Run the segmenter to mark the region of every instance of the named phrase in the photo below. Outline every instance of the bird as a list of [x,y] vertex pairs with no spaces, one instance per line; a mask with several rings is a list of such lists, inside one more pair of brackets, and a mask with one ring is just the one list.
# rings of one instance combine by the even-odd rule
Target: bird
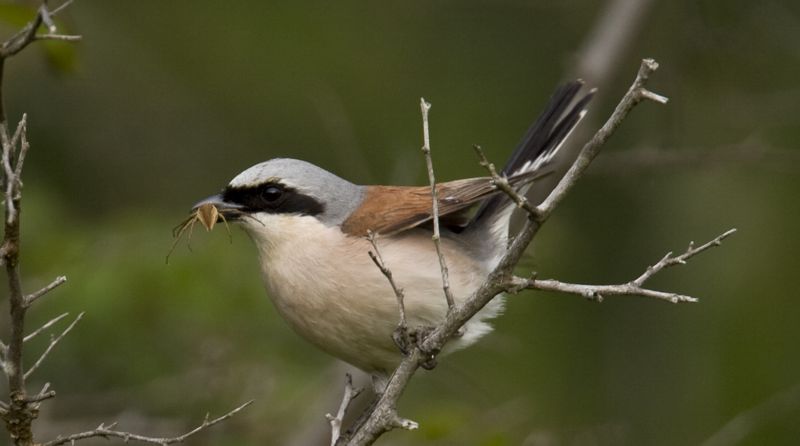
[[[193,211],[212,204],[219,212],[219,219],[240,225],[254,242],[259,260],[261,277],[275,309],[295,332],[320,349],[372,375],[374,381],[385,381],[404,356],[391,336],[399,322],[399,307],[394,291],[369,254],[373,248],[367,236],[374,233],[385,266],[390,270],[397,286],[404,291],[404,307],[409,327],[431,327],[442,321],[449,308],[443,293],[440,265],[432,237],[432,194],[429,186],[357,185],[307,161],[277,157],[248,168],[234,177],[221,192],[195,203]],[[448,267],[450,287],[456,304],[464,301],[481,283],[502,257],[510,242],[509,223],[516,204],[493,185],[491,177],[483,176],[437,183],[438,215],[441,231],[440,246]],[[518,193],[526,193],[538,178],[551,172],[560,148],[583,117],[594,90],[578,98],[584,81],[576,80],[558,86],[541,114],[529,128],[500,173]],[[489,321],[503,312],[503,295],[494,298],[463,326],[459,336],[448,343],[442,354],[469,346],[492,330]]]

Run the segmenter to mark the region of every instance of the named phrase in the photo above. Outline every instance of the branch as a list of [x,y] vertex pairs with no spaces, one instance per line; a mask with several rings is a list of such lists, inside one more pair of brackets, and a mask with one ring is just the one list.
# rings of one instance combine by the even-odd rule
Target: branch
[[[652,59],[644,59],[635,80],[609,119],[582,149],[574,163],[545,201],[536,208],[536,212],[529,212],[529,217],[500,262],[481,285],[463,302],[449,310],[444,320],[431,331],[402,361],[391,377],[384,391],[365,422],[353,433],[348,445],[370,445],[381,435],[399,425],[395,407],[398,400],[414,373],[429,357],[433,352],[439,352],[446,342],[458,333],[459,329],[494,297],[508,288],[509,279],[513,278],[512,271],[521,258],[525,250],[544,222],[584,173],[603,145],[619,126],[629,112],[644,99],[666,102],[666,98],[647,91],[644,87],[649,77],[659,66]],[[423,99],[423,126],[426,124],[425,103]]]
[[58,322],[65,317],[69,315],[69,313],[62,313],[62,314],[52,319],[36,330],[28,335],[24,337],[23,342],[27,342],[33,339],[39,334],[53,325]]
[[796,408],[800,405],[800,384],[796,384],[788,388],[776,393],[764,401],[736,415],[710,437],[703,442],[700,446],[722,446],[742,444],[749,434],[774,422],[779,417],[786,416],[796,412]]
[[385,264],[379,250],[377,243],[377,235],[371,231],[368,231],[367,239],[373,247],[374,253],[371,251],[367,252],[372,260],[389,282],[395,294],[398,303],[399,313],[399,324],[393,335],[394,341],[403,352],[407,352],[407,322],[405,310],[403,289],[398,287],[395,282],[391,270]]
[[646,99],[663,104],[668,103],[668,98],[651,92],[644,88],[651,74],[657,70],[658,64],[654,59],[644,59],[641,64],[635,80],[610,117],[589,142],[585,144],[575,161],[556,187],[549,195],[537,208],[540,214],[539,221],[544,221],[583,175],[592,161],[599,153],[605,143],[621,124],[631,110],[642,101]]
[[[26,401],[28,403],[32,403],[36,404],[48,399],[54,398],[56,396],[56,392],[49,389],[51,383],[45,383],[41,391],[36,396],[27,398]],[[34,407],[38,408],[38,404]]]
[[479,158],[479,164],[485,168],[489,173],[491,177],[492,185],[506,194],[515,202],[518,208],[523,209],[530,215],[537,216],[539,212],[537,208],[530,204],[526,197],[520,194],[511,186],[506,177],[499,175],[497,172],[494,164],[488,161],[480,146],[474,144],[473,148],[476,152]]
[[705,244],[696,248],[690,243],[686,251],[677,257],[669,253],[653,266],[649,266],[645,272],[636,279],[624,284],[612,285],[589,285],[566,283],[554,280],[540,280],[535,278],[525,279],[516,277],[509,281],[507,291],[515,293],[523,289],[531,289],[560,292],[570,294],[577,294],[592,300],[602,301],[605,296],[637,296],[648,297],[667,301],[672,303],[697,302],[697,298],[691,296],[653,290],[642,287],[645,282],[664,269],[672,266],[685,264],[688,259],[710,248],[721,245],[722,240],[735,233],[737,229],[731,229]]
[[43,362],[55,346],[74,328],[77,323],[81,320],[85,313],[81,312],[69,326],[57,337],[51,339],[50,343],[43,353],[30,369],[26,371],[24,375],[24,379],[27,379]]
[[345,387],[342,400],[336,416],[335,417],[329,414],[324,415],[330,423],[331,427],[331,446],[336,446],[341,434],[341,428],[343,419],[353,399],[354,399],[364,390],[360,388],[354,388],[352,382],[352,376],[347,372],[345,380]]
[[454,307],[454,300],[449,282],[449,273],[445,258],[442,252],[441,247],[439,224],[438,197],[432,161],[430,145],[429,125],[428,114],[431,107],[430,103],[426,102],[424,98],[420,98],[420,105],[423,127],[423,144],[422,151],[425,157],[429,181],[431,186],[432,206],[433,234],[432,239],[434,243],[440,266],[443,285],[443,289],[449,310]]
[[694,242],[690,242],[686,251],[682,254],[678,256],[672,256],[671,252],[667,253],[662,259],[653,266],[649,266],[645,272],[638,278],[630,283],[637,287],[641,287],[644,283],[657,273],[666,268],[673,266],[686,264],[687,260],[704,251],[713,247],[720,246],[722,241],[737,231],[737,229],[733,228],[720,235],[714,239],[698,247],[694,247]]
[[83,37],[80,35],[75,35],[53,34],[39,34],[34,37],[34,40],[42,40],[61,41],[74,42],[82,40]]
[[96,429],[63,437],[44,443],[40,446],[57,446],[65,444],[73,444],[77,441],[98,437],[105,438],[121,438],[126,442],[133,441],[161,445],[163,446],[183,442],[190,437],[210,427],[231,417],[246,407],[253,403],[253,399],[243,404],[220,417],[210,420],[208,414],[202,424],[190,431],[178,437],[167,437],[163,438],[153,437],[149,437],[122,431],[113,430],[117,423],[113,423],[108,426],[101,424]]
[[55,280],[43,288],[35,292],[30,294],[25,297],[25,306],[28,307],[34,303],[37,299],[43,296],[59,286],[66,282],[66,276],[58,276]]

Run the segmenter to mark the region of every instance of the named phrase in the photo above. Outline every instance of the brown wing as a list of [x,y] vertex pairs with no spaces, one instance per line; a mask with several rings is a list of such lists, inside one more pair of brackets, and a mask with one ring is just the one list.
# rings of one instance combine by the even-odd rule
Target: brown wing
[[[368,230],[385,235],[399,232],[419,225],[432,219],[432,204],[430,187],[378,186],[368,186],[361,206],[343,222],[342,231],[350,235],[365,236]],[[444,226],[452,225],[465,222],[461,212],[465,211],[475,204],[497,192],[489,177],[476,178],[457,180],[438,184],[439,209],[440,223]]]

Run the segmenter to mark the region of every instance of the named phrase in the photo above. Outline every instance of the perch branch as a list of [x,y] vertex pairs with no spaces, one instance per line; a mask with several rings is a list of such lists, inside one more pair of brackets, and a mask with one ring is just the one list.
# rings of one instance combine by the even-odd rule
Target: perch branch
[[178,437],[167,437],[161,438],[144,436],[123,431],[113,430],[117,423],[113,423],[108,426],[101,424],[96,429],[63,437],[59,437],[54,440],[44,443],[40,446],[58,446],[67,444],[73,445],[75,442],[91,438],[119,438],[126,442],[135,441],[164,446],[177,443],[181,443],[190,437],[218,423],[230,418],[253,402],[251,400],[221,416],[210,421],[208,414],[203,423],[190,431]]
[[[645,94],[645,86],[650,76],[659,66],[652,59],[644,59],[633,83],[608,120],[588,143],[584,145],[575,162],[548,197],[529,217],[500,262],[478,289],[463,302],[449,310],[444,320],[431,331],[402,361],[391,377],[384,391],[365,422],[358,427],[349,440],[348,445],[370,445],[383,433],[398,426],[396,404],[414,373],[425,362],[429,360],[428,355],[440,351],[446,342],[458,333],[459,329],[494,297],[507,289],[509,280],[513,277],[512,272],[529,244],[543,223],[584,173],[603,145],[633,108],[644,99],[664,101],[663,97],[653,94]],[[423,115],[425,109],[423,100]],[[423,126],[426,121],[423,117]]]

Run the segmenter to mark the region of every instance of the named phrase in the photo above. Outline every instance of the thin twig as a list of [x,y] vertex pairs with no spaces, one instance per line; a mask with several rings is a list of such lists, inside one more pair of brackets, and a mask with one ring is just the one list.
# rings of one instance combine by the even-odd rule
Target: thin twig
[[360,388],[354,388],[351,375],[348,372],[345,376],[345,385],[343,397],[339,408],[335,417],[330,414],[325,414],[326,419],[328,420],[331,426],[331,446],[335,446],[337,443],[341,435],[341,429],[343,420],[352,401],[364,390]]
[[474,145],[473,148],[476,152],[479,158],[479,164],[485,168],[489,173],[492,179],[492,184],[498,189],[502,191],[512,199],[516,203],[517,207],[523,209],[531,215],[536,215],[538,211],[535,206],[531,205],[525,196],[521,195],[511,186],[506,177],[499,175],[497,172],[494,164],[488,161],[482,149],[479,145]]
[[18,124],[17,129],[11,143],[13,147],[19,140],[19,149],[16,162],[13,173],[17,195],[19,195],[19,190],[22,186],[21,177],[22,171],[28,150],[29,150],[30,146],[27,139],[27,114],[23,113],[21,120]]
[[45,400],[53,398],[56,396],[56,392],[50,389],[49,391],[50,383],[45,383],[41,391],[36,395],[32,397],[27,398],[25,402],[32,403],[39,403]]
[[59,6],[55,8],[51,11],[49,13],[51,17],[53,17],[57,15],[69,6],[75,1],[73,0],[66,0]]
[[48,33],[50,34],[39,34],[34,37],[35,40],[41,40],[60,41],[75,42],[80,41],[84,38],[80,35],[74,35],[54,34]]
[[395,282],[391,271],[384,262],[377,244],[377,237],[375,233],[370,230],[368,232],[367,239],[373,247],[374,251],[368,253],[372,260],[389,282],[395,294],[398,303],[399,315],[399,321],[398,328],[403,329],[407,329],[407,323],[404,302],[404,293],[402,288],[399,288]]
[[430,144],[429,121],[428,115],[431,107],[430,103],[426,102],[424,98],[420,98],[420,105],[423,127],[423,142],[422,151],[425,157],[429,181],[431,189],[432,203],[433,234],[432,239],[434,243],[440,266],[443,285],[443,289],[449,309],[452,309],[454,305],[454,300],[449,282],[449,274],[446,260],[442,251],[441,245],[439,222],[438,196],[432,160]]
[[40,366],[55,346],[74,328],[77,323],[81,320],[85,313],[81,312],[69,326],[57,337],[51,339],[50,343],[43,353],[30,369],[25,372],[24,377],[26,379]]
[[23,342],[28,342],[33,339],[42,332],[69,315],[68,311],[52,319],[46,323],[36,330],[24,337]]
[[513,278],[509,283],[508,291],[515,292],[524,289],[534,289],[548,291],[554,291],[571,294],[576,294],[592,300],[602,301],[605,296],[639,296],[653,298],[673,303],[698,302],[697,298],[691,296],[648,289],[643,287],[644,283],[662,270],[671,266],[685,264],[688,259],[714,246],[719,246],[725,238],[736,232],[736,229],[731,229],[705,244],[696,248],[691,243],[686,251],[681,255],[674,257],[669,253],[656,264],[647,268],[646,272],[636,279],[624,284],[612,285],[590,285],[566,283],[554,280],[541,280],[534,277],[529,279]]
[[25,297],[25,305],[29,307],[32,304],[39,298],[43,296],[56,288],[66,282],[66,276],[59,276],[49,284],[43,288],[35,292],[30,294]]
[[640,287],[654,275],[664,269],[672,266],[685,264],[688,259],[712,247],[720,246],[722,241],[737,231],[737,229],[733,228],[720,235],[714,239],[698,247],[694,247],[694,242],[690,242],[689,246],[685,252],[677,256],[672,256],[671,252],[666,255],[658,262],[654,265],[649,267],[640,277],[631,282],[632,285]]
[[183,442],[190,437],[218,423],[230,418],[243,409],[253,403],[253,399],[243,404],[220,417],[210,420],[208,414],[202,424],[182,435],[177,437],[166,437],[162,438],[154,437],[149,437],[122,431],[113,430],[117,423],[106,426],[102,424],[93,430],[75,434],[64,437],[59,437],[54,440],[44,443],[40,446],[59,446],[65,444],[73,444],[77,441],[95,437],[108,438],[110,437],[123,439],[125,442],[132,441],[161,445],[162,446]]

